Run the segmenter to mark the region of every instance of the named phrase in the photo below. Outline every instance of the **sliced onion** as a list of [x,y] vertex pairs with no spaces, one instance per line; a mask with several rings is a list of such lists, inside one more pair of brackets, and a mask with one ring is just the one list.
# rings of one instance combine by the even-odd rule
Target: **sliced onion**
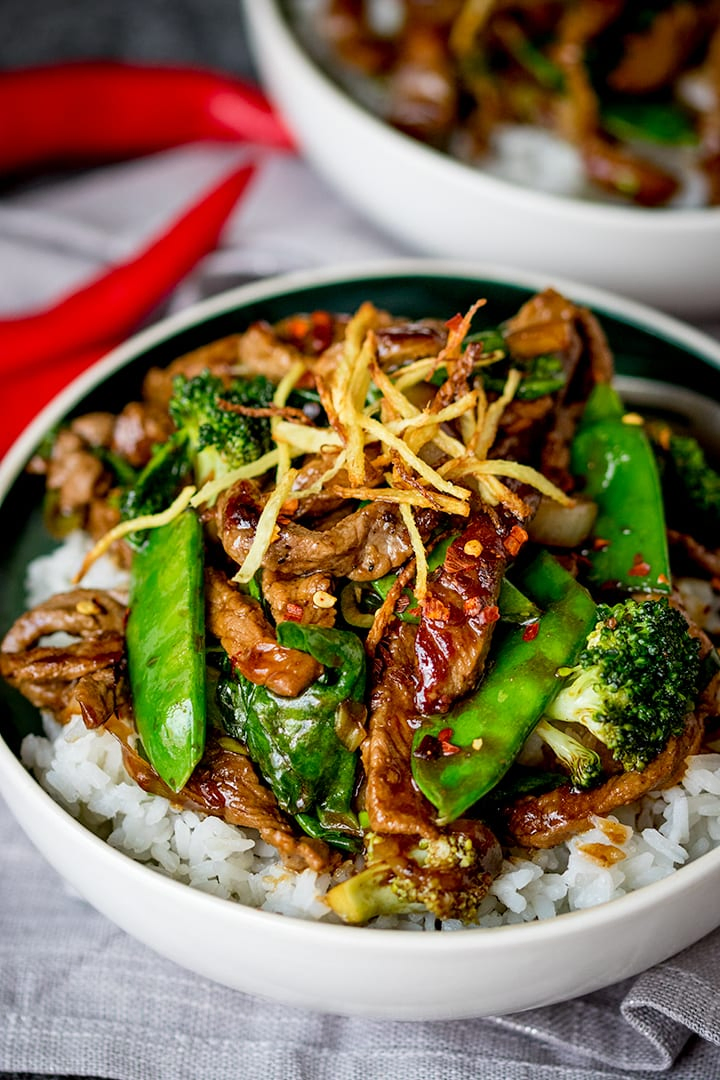
[[368,629],[374,624],[375,612],[362,612],[358,606],[359,594],[359,587],[354,583],[350,583],[343,588],[340,597],[340,605],[342,616],[349,625],[364,629]]
[[574,548],[586,540],[592,531],[597,514],[597,505],[590,500],[580,497],[575,498],[570,505],[564,506],[544,496],[540,500],[538,508],[528,527],[528,534],[533,541],[544,545],[568,548]]
[[335,732],[339,740],[350,752],[354,752],[364,740],[367,734],[365,724],[367,717],[367,710],[364,704],[351,700],[346,700],[337,706],[335,714]]

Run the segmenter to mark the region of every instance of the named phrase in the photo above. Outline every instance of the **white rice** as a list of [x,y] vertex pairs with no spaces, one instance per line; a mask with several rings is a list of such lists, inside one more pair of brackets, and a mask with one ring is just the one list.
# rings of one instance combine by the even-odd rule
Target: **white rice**
[[[337,921],[322,898],[331,883],[330,877],[307,870],[298,875],[284,869],[276,853],[255,831],[231,826],[216,818],[174,808],[165,798],[142,791],[125,772],[119,742],[103,730],[86,730],[79,715],[63,728],[46,718],[46,736],[27,736],[22,743],[22,761],[49,794],[73,816],[114,847],[159,872],[195,888],[244,904],[300,918]],[[603,903],[670,875],[677,868],[720,845],[720,753],[710,752],[691,757],[683,781],[669,791],[651,793],[632,806],[620,808],[606,819],[596,818],[591,829],[554,848],[531,853],[519,850],[508,852],[502,870],[480,908],[477,926],[486,927],[543,919]],[[86,549],[86,540],[78,533],[49,556],[34,561],[28,572],[29,603],[35,604],[68,585]],[[381,917],[373,921],[373,926],[412,930],[440,928],[431,914],[413,914],[401,918]],[[95,565],[94,581],[122,588],[124,579],[107,559],[104,566]],[[461,923],[448,920],[440,927],[445,930],[460,929]]]

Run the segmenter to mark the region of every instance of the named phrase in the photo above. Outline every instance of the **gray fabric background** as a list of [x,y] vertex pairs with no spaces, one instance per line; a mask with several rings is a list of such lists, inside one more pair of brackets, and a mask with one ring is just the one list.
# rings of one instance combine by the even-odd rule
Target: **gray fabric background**
[[[68,890],[27,841],[5,806],[0,805],[0,1076],[80,1076],[116,1080],[245,1080],[549,1080],[613,1080],[667,1076],[675,1080],[714,1080],[720,1076],[720,932],[638,978],[570,1003],[509,1017],[446,1023],[385,1023],[312,1014],[232,992],[183,971],[125,935]],[[174,151],[145,162],[122,164],[75,177],[43,180],[5,194],[0,206],[0,312],[7,313],[50,300],[112,259],[129,253],[167,216],[246,153],[226,147]],[[1,0],[0,67],[82,56],[104,56],[197,62],[244,73],[250,69],[234,0],[124,1]],[[260,180],[230,224],[219,251],[206,259],[168,302],[171,310],[244,279],[289,269],[401,254],[398,246],[359,220],[299,161],[269,159]]]
[[0,69],[58,60],[98,57],[150,61],[171,61],[203,64],[235,72],[246,72],[251,66],[239,13],[239,0],[0,0],[3,31],[0,37]]

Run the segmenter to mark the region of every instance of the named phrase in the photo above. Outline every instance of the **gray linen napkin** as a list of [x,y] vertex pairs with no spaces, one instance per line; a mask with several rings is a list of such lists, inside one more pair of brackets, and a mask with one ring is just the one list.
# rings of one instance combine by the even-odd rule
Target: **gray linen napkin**
[[[666,1075],[682,1080],[720,1078],[720,932],[635,979],[567,1003],[510,1016],[452,1022],[397,1023],[337,1017],[293,1009],[225,989],[177,967],[124,934],[75,895],[32,848],[6,806],[0,802],[0,1071],[98,1077],[104,1080],[194,1080],[199,1076],[277,1080],[385,1080],[471,1080],[599,1080]],[[173,211],[247,153],[227,148],[190,148],[27,189],[4,201],[0,214],[0,314],[50,301],[114,258],[128,254]],[[404,254],[397,245],[359,220],[301,162],[269,156],[253,189],[231,220],[220,247],[177,290],[167,305],[171,311],[241,280],[286,270]]]

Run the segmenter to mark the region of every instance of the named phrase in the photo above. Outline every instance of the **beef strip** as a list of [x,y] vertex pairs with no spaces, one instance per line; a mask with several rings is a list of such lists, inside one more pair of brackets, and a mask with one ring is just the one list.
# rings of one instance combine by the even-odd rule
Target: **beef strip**
[[410,752],[414,729],[419,723],[414,703],[414,645],[415,629],[411,624],[395,621],[384,638],[376,657],[368,725],[368,733],[361,750],[366,777],[365,804],[373,832],[434,838],[440,832],[434,822],[434,809],[414,785],[411,777]]
[[625,35],[623,42],[623,54],[618,64],[608,73],[607,83],[612,90],[621,94],[640,95],[656,92],[668,85],[681,72],[698,40],[702,27],[702,15],[695,4],[687,2],[672,3],[666,10],[658,11],[647,28],[639,32]]
[[[9,630],[0,646],[0,674],[38,708],[49,710],[62,722],[84,702],[89,715],[104,716],[124,657],[124,633],[125,605],[103,590],[77,589],[56,596],[22,615]],[[38,645],[39,640],[60,631],[78,639],[62,645]]]
[[450,545],[442,568],[429,583],[426,601],[422,608],[415,644],[417,675],[415,703],[419,713],[446,712],[454,702],[472,690],[480,677],[491,641],[494,625],[499,616],[497,602],[504,574],[528,536],[516,515],[499,506],[478,510],[459,538]]
[[263,321],[250,326],[244,333],[230,335],[178,357],[164,368],[153,367],[147,372],[143,385],[143,400],[165,410],[172,394],[173,380],[178,374],[192,379],[205,370],[228,380],[234,375],[262,375],[277,383],[286,374],[293,362],[301,356],[300,352],[290,344],[280,341],[271,326]]
[[109,718],[105,727],[121,742],[125,767],[133,780],[144,790],[164,797],[175,806],[221,818],[232,825],[256,829],[264,840],[275,847],[290,869],[301,871],[308,867],[319,872],[329,870],[339,858],[321,841],[297,835],[290,821],[279,808],[274,796],[258,776],[250,759],[243,752],[223,747],[223,737],[214,731],[209,733],[204,755],[185,787],[178,793],[171,791],[137,749],[137,735],[131,714],[120,709]]
[[710,85],[712,97],[712,104],[703,114],[700,120],[699,131],[702,150],[700,164],[708,185],[708,205],[720,205],[720,15],[718,21],[710,40],[704,65],[705,76]]
[[152,402],[129,402],[118,415],[114,426],[112,440],[112,450],[138,469],[143,467],[150,459],[155,446],[166,441],[174,429],[174,425],[166,410]]
[[[299,499],[297,509],[292,516],[295,520],[311,518],[321,518],[341,508],[345,517],[347,498],[335,489],[349,486],[347,469],[341,468],[330,483],[317,493]],[[303,491],[312,486],[335,465],[338,450],[334,450],[307,457],[299,468],[293,484],[293,493]],[[372,455],[365,453],[365,486],[378,486],[384,478],[384,470],[374,467]],[[326,527],[320,522],[319,527]]]
[[401,39],[395,64],[389,74],[388,85],[389,100],[387,118],[390,123],[407,134],[438,147],[445,146],[455,124],[458,94],[448,45],[440,32],[426,23],[411,20],[407,24]]
[[379,38],[370,25],[366,17],[364,0],[331,0],[319,7],[316,17],[316,24],[323,38],[341,62],[367,74],[378,74],[387,66],[391,53],[391,44]]
[[[555,395],[532,402],[512,402],[503,415],[499,435],[492,452],[492,457],[507,457],[523,461],[533,460],[537,449],[540,471],[564,491],[571,491],[576,483],[569,470],[570,444],[587,397],[595,383],[611,381],[614,371],[614,361],[605,335],[595,316],[587,309],[579,307],[551,288],[532,297],[507,324],[507,342],[512,354],[522,359],[530,359],[545,352],[556,352],[561,358],[566,381],[564,389]],[[549,409],[542,408],[543,402],[549,402]]]
[[670,201],[680,188],[679,180],[666,170],[628,150],[621,145],[602,135],[593,135],[585,138],[580,148],[585,173],[593,183],[611,193],[621,192],[629,195],[633,203],[647,207],[660,207]]
[[420,322],[398,323],[379,328],[376,332],[378,360],[383,368],[392,370],[416,360],[437,355],[447,342],[447,330],[441,324],[429,320]]
[[720,547],[713,550],[706,547],[690,535],[674,530],[668,529],[668,540],[671,548],[683,552],[689,561],[701,569],[712,578],[720,580]]
[[333,592],[333,583],[331,575],[321,571],[298,578],[286,578],[273,571],[265,569],[262,576],[262,588],[263,596],[270,608],[275,623],[287,621],[326,627],[334,626],[336,614]]
[[100,670],[93,671],[80,678],[74,688],[74,698],[86,728],[90,729],[102,726],[120,706],[120,702],[128,700],[129,692],[126,682],[123,678],[118,678],[118,667],[107,667]]
[[[373,858],[387,863],[401,880],[411,880],[420,897],[427,887],[431,909],[440,917],[457,917],[459,897],[481,899],[502,866],[502,852],[496,837],[481,821],[459,820],[441,829],[435,823],[435,810],[413,784],[410,763],[411,741],[418,721],[414,707],[413,656],[414,628],[409,624],[396,621],[383,641],[376,660],[377,670],[372,696],[367,738],[362,745],[362,757],[366,775],[365,804],[373,834]],[[419,841],[459,834],[470,841],[476,858],[465,864],[424,872],[412,855]]]
[[684,773],[688,757],[699,751],[704,731],[704,720],[701,710],[688,715],[683,733],[676,737],[671,737],[662,753],[641,772],[623,772],[611,776],[602,784],[587,791],[574,791],[567,784],[539,796],[524,796],[507,809],[505,824],[511,840],[525,847],[534,848],[551,847],[590,827],[592,816],[608,814],[617,807],[633,802],[649,791],[667,788],[677,783]]
[[234,588],[222,572],[209,568],[205,573],[207,621],[209,631],[218,639],[231,660],[233,667],[255,684],[262,685],[283,697],[296,697],[318,678],[323,668],[308,654],[279,645],[274,632],[258,602]]
[[[320,570],[357,581],[375,580],[402,565],[412,554],[411,540],[396,506],[376,500],[347,515],[328,529],[310,529],[296,523],[278,520],[277,537],[269,546],[263,561],[264,567],[288,577],[306,575]],[[217,507],[218,534],[226,552],[238,565],[242,563],[251,546],[262,507],[262,500],[255,485],[242,481],[219,497]],[[420,510],[415,516],[420,533],[427,539],[436,520],[436,514],[429,510]]]
[[558,114],[558,125],[562,134],[578,147],[587,179],[614,194],[623,193],[638,205],[659,206],[669,201],[678,189],[678,181],[665,170],[603,134],[601,130],[599,101],[586,63],[587,51],[593,40],[620,16],[625,5],[621,0],[581,0],[567,8],[559,26],[554,55],[563,72],[566,90]]
[[555,404],[553,396],[548,394],[535,399],[526,401],[515,399],[506,406],[498,429],[498,433],[489,456],[497,459],[530,462],[537,458],[539,450],[547,436],[548,425],[553,421]]
[[109,487],[108,475],[103,464],[92,450],[88,448],[79,434],[69,429],[60,429],[54,443],[50,456],[45,465],[46,485],[47,491],[55,493],[57,501],[57,511],[62,517],[84,512],[90,502],[99,495],[105,495]]
[[116,418],[113,413],[96,411],[82,415],[73,419],[70,423],[70,429],[79,436],[88,446],[99,447],[111,447]]
[[219,376],[227,376],[238,359],[238,345],[241,335],[230,335],[177,358],[164,368],[151,367],[146,374],[143,382],[142,395],[145,402],[166,410],[172,394],[174,378],[179,374],[191,379],[206,369]]
[[124,627],[126,608],[116,595],[104,590],[79,588],[68,592],[58,594],[21,615],[6,634],[0,647],[3,653],[19,652],[36,644],[41,637],[60,631],[79,637],[96,638],[105,634],[120,633]]

